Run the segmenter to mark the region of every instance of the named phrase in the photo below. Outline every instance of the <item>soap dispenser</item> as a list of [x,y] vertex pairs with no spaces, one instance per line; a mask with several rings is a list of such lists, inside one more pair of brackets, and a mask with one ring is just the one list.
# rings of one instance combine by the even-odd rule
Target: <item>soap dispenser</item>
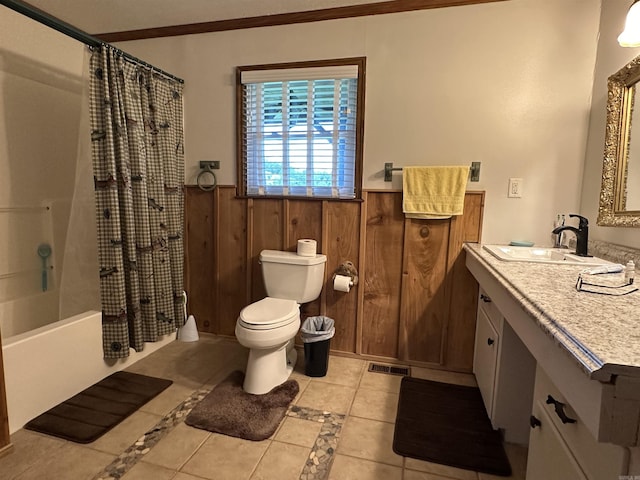
[[625,268],[625,281],[627,284],[631,284],[634,282],[635,272],[635,265],[633,261],[629,260]]

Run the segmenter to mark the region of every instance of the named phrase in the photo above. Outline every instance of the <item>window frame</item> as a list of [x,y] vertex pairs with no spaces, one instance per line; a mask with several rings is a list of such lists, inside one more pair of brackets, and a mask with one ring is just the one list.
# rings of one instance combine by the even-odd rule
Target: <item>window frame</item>
[[[366,57],[353,57],[348,58],[295,62],[242,66],[236,67],[236,182],[237,196],[250,198],[293,199],[350,201],[362,199],[362,183],[364,140],[364,123],[366,72]],[[268,195],[248,195],[247,190],[247,185],[244,173],[244,168],[246,153],[243,140],[244,136],[243,128],[244,124],[243,103],[243,86],[241,80],[242,72],[246,71],[288,69],[318,67],[344,66],[351,65],[357,66],[358,72],[356,127],[356,140],[354,174],[354,198],[335,198],[326,196]]]

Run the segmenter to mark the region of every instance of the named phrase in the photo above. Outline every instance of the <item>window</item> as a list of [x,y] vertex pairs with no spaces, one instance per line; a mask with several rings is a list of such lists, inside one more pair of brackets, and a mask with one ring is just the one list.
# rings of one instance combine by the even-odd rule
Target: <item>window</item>
[[239,67],[237,72],[238,102],[238,174],[240,194],[250,196],[279,196],[353,199],[359,197],[361,188],[364,81],[365,58],[246,67]]

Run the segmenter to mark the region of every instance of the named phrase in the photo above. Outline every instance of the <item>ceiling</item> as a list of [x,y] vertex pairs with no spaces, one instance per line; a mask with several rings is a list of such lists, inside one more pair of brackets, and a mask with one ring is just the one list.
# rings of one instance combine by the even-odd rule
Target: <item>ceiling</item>
[[379,3],[386,0],[26,0],[33,6],[90,34],[125,31],[252,17],[307,11],[346,6]]

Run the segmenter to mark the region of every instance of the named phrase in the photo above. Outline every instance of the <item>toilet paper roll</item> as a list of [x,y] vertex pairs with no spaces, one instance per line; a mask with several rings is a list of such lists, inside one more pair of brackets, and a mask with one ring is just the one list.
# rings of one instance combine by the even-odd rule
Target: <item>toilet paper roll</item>
[[302,256],[315,256],[317,249],[317,244],[316,240],[310,239],[299,239],[297,246],[297,255]]
[[334,290],[344,292],[349,292],[352,285],[352,281],[351,277],[347,276],[339,275],[334,276]]

